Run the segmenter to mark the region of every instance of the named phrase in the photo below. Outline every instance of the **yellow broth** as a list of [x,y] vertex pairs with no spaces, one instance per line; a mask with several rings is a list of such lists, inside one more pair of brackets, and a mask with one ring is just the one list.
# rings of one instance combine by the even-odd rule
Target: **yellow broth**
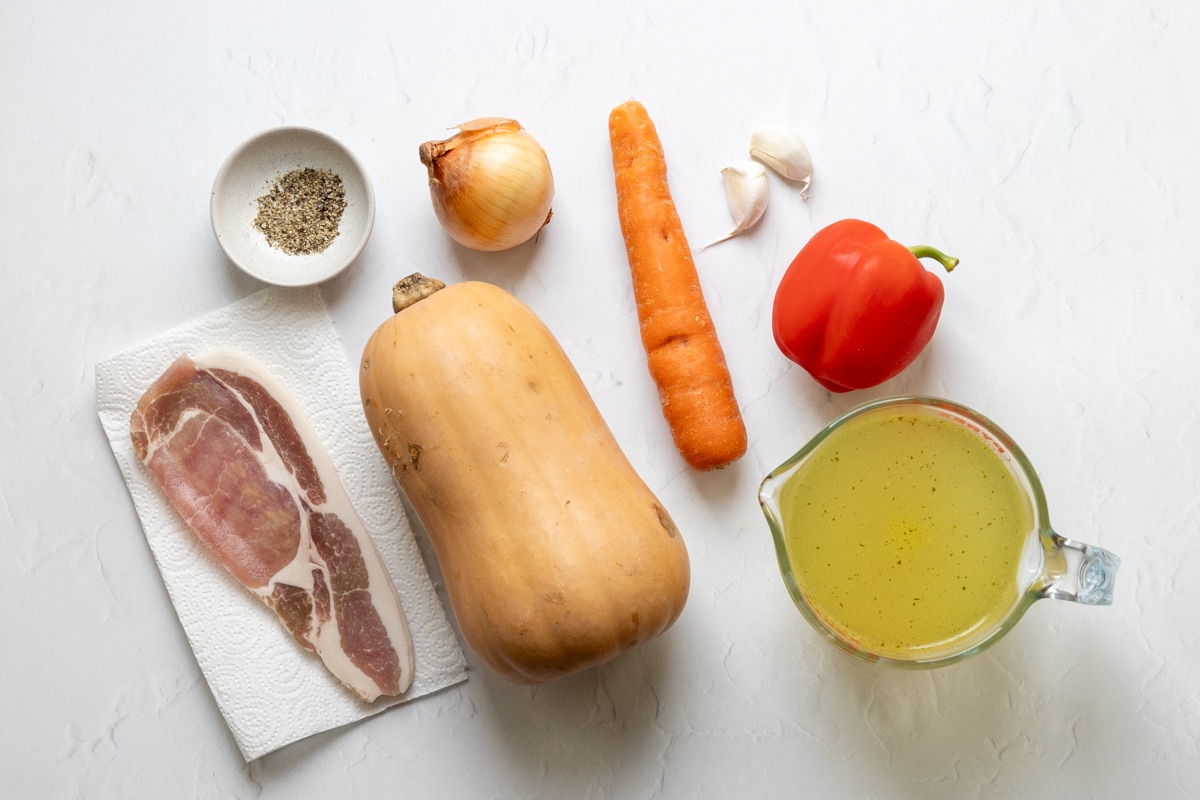
[[997,626],[1017,601],[1017,576],[1024,542],[1033,524],[1032,511],[1022,490],[993,446],[965,427],[932,411],[879,412],[851,419],[834,431],[786,483],[780,501],[790,563],[798,588],[824,623],[860,648],[885,657],[913,660],[931,658],[960,649],[966,641]]

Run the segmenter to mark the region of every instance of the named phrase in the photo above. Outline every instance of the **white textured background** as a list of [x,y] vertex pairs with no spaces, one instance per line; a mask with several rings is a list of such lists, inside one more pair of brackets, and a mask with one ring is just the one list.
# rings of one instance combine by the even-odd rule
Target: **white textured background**
[[[0,400],[0,632],[0,774],[11,797],[706,797],[1200,797],[1200,511],[1197,489],[1200,374],[1200,150],[1200,4],[1185,0],[964,3],[818,2],[558,3],[198,2],[8,0],[0,8],[0,241],[4,388]],[[172,610],[95,413],[94,362],[261,288],[226,263],[208,227],[208,193],[219,163],[245,137],[278,124],[311,124],[344,140],[370,171],[379,201],[375,234],[357,265],[322,289],[351,363],[389,308],[390,283],[411,271],[495,281],[529,303],[561,339],[636,467],[676,517],[693,554],[693,594],[677,626],[657,642],[608,666],[537,689],[514,687],[477,668],[467,684],[244,765],[199,672]],[[760,477],[840,411],[868,398],[899,392],[939,393],[984,411],[1017,438],[1040,471],[1058,529],[1124,557],[1113,608],[1039,603],[1009,637],[981,657],[935,673],[889,672],[859,664],[820,641],[790,604],[754,494]],[[606,127],[608,109],[634,95],[659,123],[681,215],[695,245],[729,226],[719,174],[763,124],[790,124],[809,140],[818,174],[807,204],[776,180],[766,219],[753,233],[697,257],[751,434],[750,454],[721,474],[690,473],[673,450],[645,369],[615,212]],[[832,397],[776,352],[768,324],[773,288],[790,258],[818,227],[849,215],[869,219],[905,243],[934,243],[963,260],[946,282],[947,306],[931,349],[901,377],[875,390]],[[537,244],[496,256],[452,247],[432,217],[416,145],[471,117],[501,114],[519,118],[548,150],[559,186],[554,219]]]

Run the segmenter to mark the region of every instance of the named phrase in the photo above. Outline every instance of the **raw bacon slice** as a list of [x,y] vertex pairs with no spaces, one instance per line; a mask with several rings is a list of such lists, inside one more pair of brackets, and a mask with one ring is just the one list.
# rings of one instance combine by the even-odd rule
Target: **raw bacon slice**
[[316,652],[333,675],[366,701],[403,694],[411,685],[414,665],[413,643],[399,597],[375,546],[349,500],[324,449],[285,391],[244,355],[221,350],[194,361],[187,354],[178,358],[144,393],[131,417],[131,437],[136,451],[185,523],[230,573],[275,611],[286,628],[302,646]]

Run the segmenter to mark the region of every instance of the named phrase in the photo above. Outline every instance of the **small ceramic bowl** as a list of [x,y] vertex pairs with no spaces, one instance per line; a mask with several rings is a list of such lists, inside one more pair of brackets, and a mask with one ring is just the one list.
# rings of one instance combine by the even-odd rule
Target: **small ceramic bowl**
[[[247,140],[230,155],[217,174],[211,194],[210,211],[213,230],[222,249],[235,265],[251,276],[268,283],[281,286],[301,286],[321,283],[341,273],[358,257],[370,237],[375,215],[375,203],[372,185],[359,162],[339,141],[319,131],[302,127],[281,127],[264,132]],[[279,179],[291,171],[306,167],[329,171],[340,177],[344,188],[346,205],[337,227],[337,234],[323,251],[306,254],[291,254],[269,242],[267,236],[254,226],[259,212],[259,198],[269,194]]]

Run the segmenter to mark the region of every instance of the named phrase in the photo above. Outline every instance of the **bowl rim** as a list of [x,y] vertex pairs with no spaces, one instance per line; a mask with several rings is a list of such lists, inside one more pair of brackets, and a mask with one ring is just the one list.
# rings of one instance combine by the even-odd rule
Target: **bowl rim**
[[[330,280],[343,272],[357,260],[371,237],[376,215],[376,202],[374,188],[367,170],[354,153],[338,138],[311,126],[290,124],[268,128],[243,139],[224,159],[217,171],[210,191],[209,206],[210,223],[219,246],[228,259],[240,270],[251,277],[272,285],[288,287],[311,286]],[[247,154],[270,140],[295,135],[306,136],[320,142],[345,159],[361,182],[363,190],[362,230],[352,248],[335,260],[324,251],[306,256],[291,256],[329,262],[329,266],[302,277],[290,279],[272,270],[265,270],[253,264],[228,238],[234,232],[227,229],[222,218],[221,203],[227,186],[238,167]]]

